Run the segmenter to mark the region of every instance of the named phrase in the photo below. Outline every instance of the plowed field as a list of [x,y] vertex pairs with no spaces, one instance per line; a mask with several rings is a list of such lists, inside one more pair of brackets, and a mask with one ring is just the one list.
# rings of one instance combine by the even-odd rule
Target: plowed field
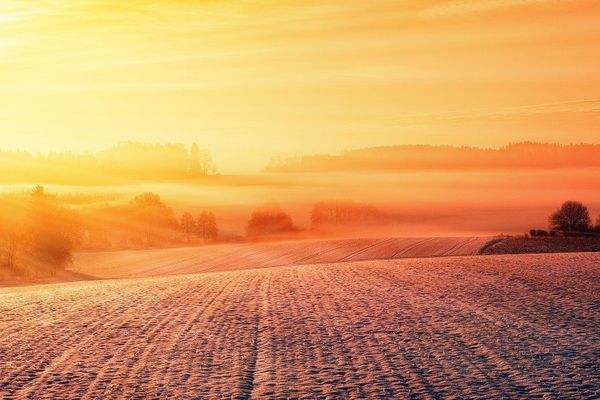
[[0,398],[12,399],[197,398],[263,399],[268,398],[392,399],[505,398],[591,399],[600,397],[600,254],[564,254],[431,258],[292,266],[160,277],[80,282],[0,289]]
[[80,253],[75,256],[75,269],[80,273],[94,277],[107,278],[140,277],[184,274],[214,271],[222,271],[279,266],[397,258],[446,256],[453,255],[475,255],[490,238],[482,237],[440,237],[436,238],[401,238],[325,240],[232,244],[184,248]]

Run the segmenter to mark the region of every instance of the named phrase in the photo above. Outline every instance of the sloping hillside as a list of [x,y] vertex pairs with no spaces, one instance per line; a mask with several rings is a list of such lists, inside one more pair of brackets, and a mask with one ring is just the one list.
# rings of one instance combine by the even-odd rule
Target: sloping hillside
[[365,260],[458,255],[474,255],[490,239],[483,237],[459,237],[457,238],[396,238],[374,239],[353,239],[234,244],[168,249],[103,252],[87,252],[77,254],[75,258],[75,271],[89,276],[107,278],[155,276],[268,267],[277,266]]

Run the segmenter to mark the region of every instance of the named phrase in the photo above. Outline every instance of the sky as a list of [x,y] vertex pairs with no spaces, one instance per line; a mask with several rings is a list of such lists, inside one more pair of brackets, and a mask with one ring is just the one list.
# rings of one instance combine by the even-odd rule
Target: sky
[[5,0],[0,3],[0,148],[45,152],[53,150],[98,150],[121,141],[197,143],[211,151],[221,173],[255,171],[266,165],[272,156],[332,152],[367,146],[422,143],[495,147],[522,140],[600,143],[600,5],[599,1],[557,0],[374,0],[291,1],[193,0]]

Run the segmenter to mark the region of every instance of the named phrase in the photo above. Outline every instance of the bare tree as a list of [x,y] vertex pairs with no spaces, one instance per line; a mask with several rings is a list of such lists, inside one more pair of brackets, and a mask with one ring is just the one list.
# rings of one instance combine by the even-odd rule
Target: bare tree
[[200,173],[205,176],[210,174],[214,174],[216,171],[216,167],[214,163],[211,155],[208,150],[201,150],[199,153]]
[[189,162],[188,173],[192,176],[205,176],[216,172],[216,166],[215,166],[211,155],[209,151],[205,149],[200,149],[196,143],[193,143],[190,150],[189,158]]
[[208,214],[207,233],[207,239],[210,240],[216,240],[218,237],[218,227],[216,222],[216,218],[213,212],[209,212]]
[[196,233],[206,242],[216,240],[218,236],[218,228],[215,216],[213,212],[202,211],[198,217],[196,223]]
[[185,212],[182,216],[181,219],[180,226],[185,236],[186,241],[189,242],[191,238],[191,236],[194,232],[196,227],[196,224],[193,217],[189,212]]
[[550,216],[549,220],[551,229],[567,232],[583,232],[589,230],[591,226],[591,221],[587,207],[581,203],[576,201],[566,201],[561,207]]

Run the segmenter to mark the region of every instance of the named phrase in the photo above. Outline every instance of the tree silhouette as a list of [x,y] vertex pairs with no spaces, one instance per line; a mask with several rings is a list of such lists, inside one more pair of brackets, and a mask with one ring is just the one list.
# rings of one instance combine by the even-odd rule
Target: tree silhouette
[[213,212],[209,212],[208,215],[208,220],[206,232],[207,232],[207,239],[210,240],[216,240],[218,237],[218,227],[217,225],[215,216]]
[[18,259],[22,250],[24,239],[23,219],[21,213],[8,213],[0,216],[2,219],[0,222],[0,268],[4,267],[13,272],[18,272],[19,266]]
[[173,211],[165,204],[161,200],[159,195],[151,192],[147,192],[135,197],[131,202],[131,219],[135,227],[144,234],[146,243],[151,245],[164,238],[167,232],[175,228],[177,224]]
[[166,208],[166,206],[161,200],[160,195],[150,192],[146,192],[136,196],[132,201],[132,205],[139,207],[151,207]]
[[203,175],[208,175],[216,172],[216,167],[214,163],[211,155],[209,151],[207,150],[203,150],[201,151],[200,152],[200,173]]
[[591,221],[587,207],[581,203],[576,201],[566,201],[561,207],[550,216],[549,220],[551,229],[566,232],[583,232],[589,230],[591,226]]
[[202,211],[198,217],[196,221],[197,234],[204,240],[206,240],[207,234],[208,218],[208,214],[206,211]]
[[28,233],[32,256],[41,268],[50,268],[50,272],[59,269],[64,269],[71,260],[71,252],[80,232],[79,224],[75,215],[59,205],[53,199],[46,195],[42,186],[36,186],[31,195]]
[[194,176],[199,174],[201,170],[200,150],[197,144],[196,143],[192,143],[190,151],[189,170],[190,175]]
[[218,236],[218,228],[215,216],[213,212],[202,211],[198,217],[196,223],[197,234],[206,242],[216,240]]
[[251,238],[263,236],[272,236],[283,235],[295,232],[297,229],[294,225],[291,217],[287,213],[283,212],[277,203],[271,203],[257,209],[253,212],[247,226],[247,236]]
[[197,175],[205,176],[215,172],[216,168],[213,162],[211,154],[206,150],[201,150],[196,143],[193,143],[190,150],[189,161],[189,166],[188,171],[191,176],[199,176]]
[[196,224],[193,217],[190,213],[186,212],[182,215],[180,225],[182,231],[183,231],[186,241],[189,242],[192,234],[194,233],[196,226]]

